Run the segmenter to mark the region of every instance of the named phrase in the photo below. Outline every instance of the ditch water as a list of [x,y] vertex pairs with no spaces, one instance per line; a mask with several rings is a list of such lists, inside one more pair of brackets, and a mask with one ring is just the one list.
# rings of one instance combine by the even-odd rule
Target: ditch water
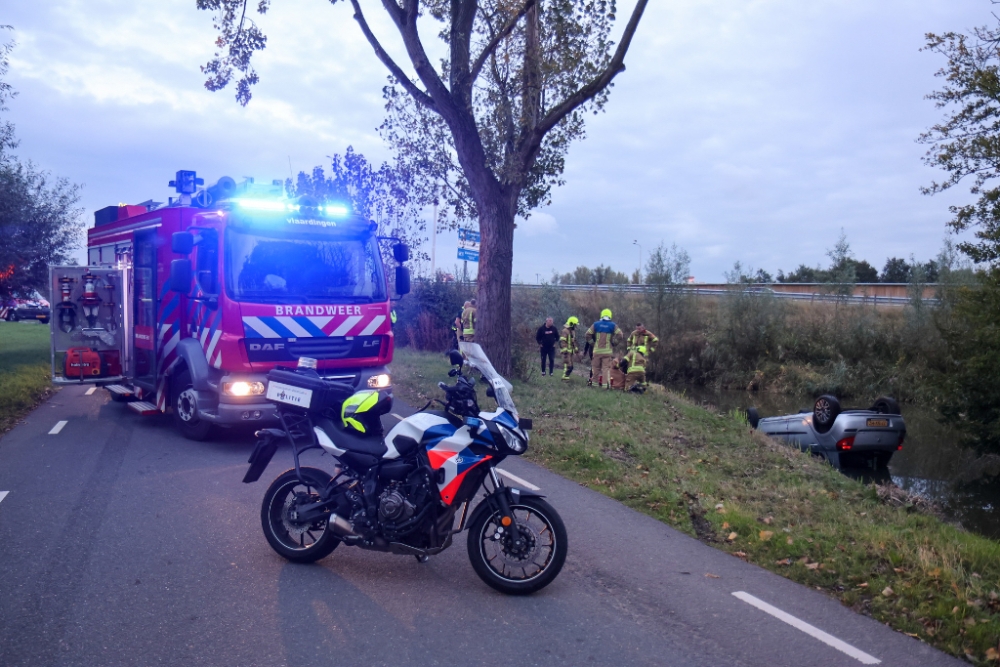
[[[939,505],[947,515],[960,522],[966,529],[996,539],[1000,539],[1000,457],[980,460],[970,451],[958,445],[956,436],[937,420],[937,410],[926,406],[907,404],[901,408],[908,429],[903,449],[895,453],[886,470],[861,472],[848,470],[846,474],[869,481],[891,481],[903,489],[933,501]],[[713,406],[720,412],[755,406],[762,417],[793,413],[812,407],[813,399],[809,397],[721,390],[689,385],[670,385],[669,388],[705,405]],[[867,408],[872,401],[846,400],[841,403],[844,408]]]

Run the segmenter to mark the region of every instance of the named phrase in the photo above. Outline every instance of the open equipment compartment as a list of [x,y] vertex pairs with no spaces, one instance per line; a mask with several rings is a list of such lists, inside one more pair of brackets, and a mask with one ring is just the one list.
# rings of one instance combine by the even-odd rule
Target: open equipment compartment
[[131,269],[124,270],[89,266],[51,266],[49,280],[51,312],[51,353],[52,375],[54,384],[108,383],[120,381],[129,373],[131,362],[129,345],[132,320],[128,295]]

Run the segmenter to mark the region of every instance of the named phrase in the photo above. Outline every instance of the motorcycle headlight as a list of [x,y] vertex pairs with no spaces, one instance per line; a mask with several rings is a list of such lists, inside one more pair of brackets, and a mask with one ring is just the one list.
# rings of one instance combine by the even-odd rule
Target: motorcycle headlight
[[500,432],[505,441],[508,448],[512,451],[519,454],[525,451],[527,444],[527,440],[521,438],[518,434],[511,430],[500,426]]

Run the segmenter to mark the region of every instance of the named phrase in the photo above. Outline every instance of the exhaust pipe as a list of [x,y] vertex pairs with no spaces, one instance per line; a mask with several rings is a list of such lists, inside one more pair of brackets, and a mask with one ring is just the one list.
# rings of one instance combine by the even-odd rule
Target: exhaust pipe
[[328,523],[333,529],[336,534],[341,537],[349,536],[350,537],[359,537],[358,533],[355,532],[351,524],[346,520],[333,512],[328,519]]

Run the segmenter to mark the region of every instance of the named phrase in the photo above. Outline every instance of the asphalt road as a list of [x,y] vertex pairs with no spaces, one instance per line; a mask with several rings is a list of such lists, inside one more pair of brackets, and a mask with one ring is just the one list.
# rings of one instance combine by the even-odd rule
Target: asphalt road
[[[708,547],[626,507],[524,461],[507,461],[501,467],[541,488],[565,519],[571,544],[566,566],[553,585],[528,598],[505,597],[484,585],[470,568],[463,534],[450,549],[421,565],[413,558],[341,548],[316,565],[294,565],[283,560],[268,547],[259,524],[259,504],[268,483],[291,464],[289,452],[280,450],[259,483],[244,485],[241,480],[252,443],[248,434],[231,432],[210,443],[182,440],[164,416],[140,417],[108,399],[106,391],[72,387],[58,393],[0,440],[0,667],[150,665],[212,666],[505,665],[838,666],[868,664],[928,666],[965,664],[845,608],[830,598]],[[50,434],[59,421],[67,422],[58,433]]]

